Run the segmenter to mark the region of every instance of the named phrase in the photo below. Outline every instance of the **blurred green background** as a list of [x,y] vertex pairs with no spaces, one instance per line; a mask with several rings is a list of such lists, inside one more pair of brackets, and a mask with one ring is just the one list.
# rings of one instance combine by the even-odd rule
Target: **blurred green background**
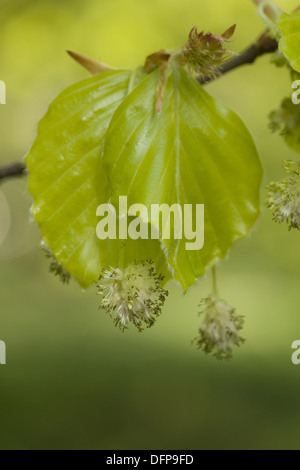
[[[140,334],[132,331],[122,335],[98,308],[99,301],[93,288],[83,294],[75,283],[66,288],[49,274],[47,266],[39,248],[40,237],[38,228],[30,220],[30,200],[25,178],[6,182],[0,186],[0,337],[7,345],[7,366],[0,367],[0,449],[300,449],[300,368],[291,364],[291,343],[300,337],[300,264],[299,233],[273,223],[270,214],[262,208],[261,217],[249,237],[238,242],[219,269],[219,288],[222,295],[246,317],[245,334],[247,341],[230,362],[221,363],[198,352],[190,343],[200,325],[197,312],[200,299],[211,291],[210,277],[202,280],[185,298],[176,284],[168,285],[171,292],[162,316],[153,329]],[[142,62],[147,54],[163,48],[177,48],[183,45],[192,25],[221,34],[232,23],[238,23],[232,48],[238,52],[249,44],[264,28],[250,0],[151,0],[74,0],[70,1],[46,0],[1,0],[0,33],[0,78],[7,84],[7,105],[0,107],[0,165],[22,158],[35,138],[37,126],[49,103],[63,88],[88,75],[66,55],[65,50],[71,49],[118,67],[134,66]],[[255,65],[239,69],[207,87],[208,91],[239,113],[251,130],[260,152],[265,170],[265,182],[282,177],[281,160],[298,157],[285,146],[280,137],[271,135],[267,127],[267,116],[291,90],[288,73],[269,65],[269,57],[263,57]],[[298,6],[299,0],[277,2],[287,10]]]

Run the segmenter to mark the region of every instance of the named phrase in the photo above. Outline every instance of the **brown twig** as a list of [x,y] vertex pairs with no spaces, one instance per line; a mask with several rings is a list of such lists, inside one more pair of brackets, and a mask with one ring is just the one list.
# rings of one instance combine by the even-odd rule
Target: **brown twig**
[[[246,65],[253,64],[256,60],[256,59],[265,54],[277,52],[276,51],[278,48],[278,44],[277,40],[269,37],[269,32],[267,31],[262,34],[258,40],[239,55],[230,60],[223,65],[219,70],[219,77],[241,66]],[[212,81],[214,79],[210,77],[201,77],[197,80],[200,84],[204,85]],[[265,0],[252,0],[257,6]],[[292,11],[296,12],[300,11],[300,5]],[[268,11],[271,13],[267,5],[265,10]]]
[[0,168],[0,183],[4,180],[10,178],[18,177],[21,176],[27,172],[27,169],[25,163],[19,162],[20,163],[16,163],[6,166]]
[[[262,55],[275,52],[278,48],[278,44],[277,40],[269,37],[267,33],[264,33],[258,40],[239,55],[226,62],[223,66],[219,68],[218,78],[233,70],[244,65],[252,64]],[[200,84],[204,85],[212,81],[214,79],[211,77],[201,77],[197,80]]]

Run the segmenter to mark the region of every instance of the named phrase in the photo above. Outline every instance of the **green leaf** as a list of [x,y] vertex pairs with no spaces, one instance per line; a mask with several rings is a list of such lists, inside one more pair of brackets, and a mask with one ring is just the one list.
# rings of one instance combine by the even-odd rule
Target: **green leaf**
[[115,110],[125,97],[136,79],[136,73],[129,71],[114,71],[101,74],[78,83],[67,89],[57,97],[40,123],[37,138],[26,159],[29,172],[29,189],[34,199],[33,214],[41,229],[43,238],[55,257],[69,273],[73,275],[84,288],[97,281],[102,268],[109,264],[114,267],[137,260],[152,259],[156,264],[158,272],[168,273],[165,258],[158,241],[125,241],[111,240],[100,241],[96,235],[96,227],[99,220],[96,216],[97,206],[108,201],[108,183],[101,164],[101,155],[104,137],[111,118]]
[[293,69],[300,73],[300,12],[296,12],[291,14],[287,13],[282,14],[278,23],[278,27],[281,29],[282,36],[279,43],[279,48],[283,54],[287,57]]
[[[261,164],[253,141],[245,126],[236,114],[213,99],[185,70],[174,66],[170,71],[165,91],[162,110],[159,114],[155,112],[158,71],[153,72],[126,98],[115,112],[106,135],[104,150],[104,166],[110,179],[112,201],[116,202],[119,195],[128,194],[128,205],[136,203],[146,204],[149,213],[151,204],[205,204],[205,247],[199,251],[186,251],[185,246],[186,240],[164,240],[168,253],[168,260],[176,278],[181,284],[185,291],[212,265],[226,254],[235,241],[248,233],[259,213],[259,192],[262,175]],[[158,225],[158,221],[151,219],[151,223]]]

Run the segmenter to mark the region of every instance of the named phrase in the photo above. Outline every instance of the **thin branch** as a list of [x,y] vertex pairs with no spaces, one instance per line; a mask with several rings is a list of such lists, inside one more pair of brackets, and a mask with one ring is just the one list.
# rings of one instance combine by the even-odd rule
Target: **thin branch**
[[[239,55],[233,58],[224,64],[219,70],[218,78],[235,69],[244,65],[253,64],[256,60],[256,59],[265,54],[277,52],[276,51],[278,48],[278,44],[277,40],[269,37],[267,33],[264,33],[258,40],[243,52]],[[202,85],[207,84],[214,79],[211,77],[199,77],[198,82]]]
[[25,163],[19,162],[20,163],[16,163],[6,166],[0,168],[0,183],[4,180],[10,178],[17,177],[21,176],[27,172],[27,169]]

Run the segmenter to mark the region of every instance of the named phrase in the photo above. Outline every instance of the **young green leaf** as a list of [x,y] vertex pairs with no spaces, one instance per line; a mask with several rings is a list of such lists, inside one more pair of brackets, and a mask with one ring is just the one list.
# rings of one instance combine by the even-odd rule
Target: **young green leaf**
[[[237,239],[247,234],[257,218],[259,210],[259,192],[262,175],[262,167],[252,138],[245,126],[236,114],[216,101],[182,68],[172,65],[164,93],[161,113],[156,113],[158,71],[155,71],[142,81],[117,109],[110,123],[105,140],[103,159],[104,166],[110,179],[112,201],[116,202],[120,194],[128,194],[128,204],[140,203],[145,204],[150,212],[152,204],[181,204],[205,204],[205,238],[204,249],[197,251],[186,251],[186,237],[181,240],[172,238],[163,242],[168,250],[168,260],[176,278],[181,284],[185,291],[212,265],[219,259],[224,257],[230,248]],[[151,217],[151,223],[158,227],[159,221]]]
[[282,36],[279,42],[279,48],[289,61],[292,68],[298,72],[300,72],[300,11],[292,13],[283,13],[277,25],[281,29]]
[[51,105],[47,113],[40,123],[37,138],[26,159],[29,172],[29,189],[34,199],[33,214],[41,229],[44,240],[51,250],[56,259],[84,288],[98,280],[101,270],[107,265],[118,267],[136,260],[152,259],[156,264],[158,273],[167,274],[167,265],[158,241],[108,240],[100,241],[96,235],[96,228],[99,220],[96,216],[97,206],[108,202],[108,188],[107,179],[101,165],[101,155],[104,137],[112,115],[115,110],[125,97],[135,81],[135,72],[127,71],[111,71],[85,80],[70,87],[59,95]]

